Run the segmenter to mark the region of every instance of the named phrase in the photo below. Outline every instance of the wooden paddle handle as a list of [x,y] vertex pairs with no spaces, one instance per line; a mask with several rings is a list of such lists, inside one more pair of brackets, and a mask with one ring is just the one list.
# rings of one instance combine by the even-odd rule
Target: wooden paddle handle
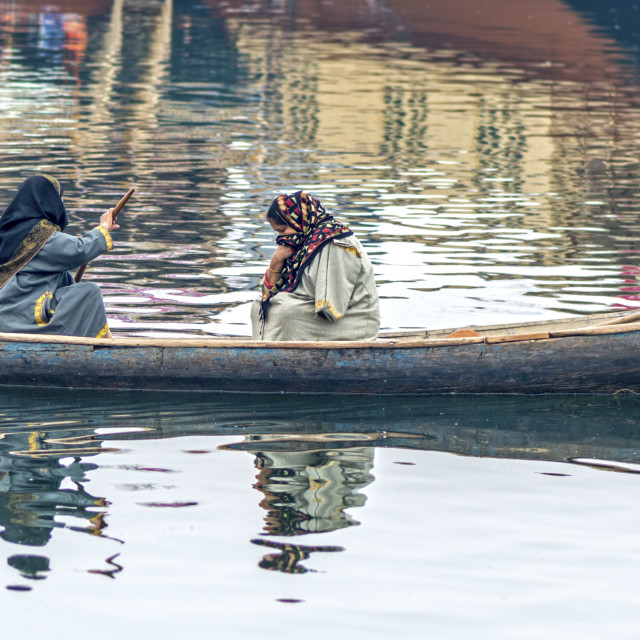
[[133,194],[135,192],[135,188],[130,188],[129,190],[118,203],[114,209],[112,215],[112,222],[115,222],[119,213],[124,207],[129,199]]
[[[118,215],[124,207],[129,199],[133,194],[135,192],[135,188],[130,188],[129,190],[117,204],[114,208],[112,214],[112,223],[115,223]],[[78,283],[83,276],[88,264],[83,264],[85,265],[80,266],[76,273],[74,277],[75,282]]]
[[74,278],[75,282],[77,283],[81,280],[88,265],[88,262],[87,264],[81,265],[77,271],[76,272]]

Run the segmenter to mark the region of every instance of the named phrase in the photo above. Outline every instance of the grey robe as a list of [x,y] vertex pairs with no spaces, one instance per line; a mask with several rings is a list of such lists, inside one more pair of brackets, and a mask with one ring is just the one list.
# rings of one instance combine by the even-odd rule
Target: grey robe
[[292,292],[280,292],[272,298],[269,304],[263,335],[259,315],[261,298],[256,299],[252,305],[251,314],[253,339],[279,341],[372,340],[377,337],[379,329],[379,313],[378,296],[371,262],[359,241],[353,236],[331,240],[312,260],[304,272],[297,288]]
[[0,289],[0,332],[71,335],[86,337],[104,337],[108,330],[107,320],[100,287],[90,282],[75,283],[69,270],[74,270],[111,249],[112,245],[110,234],[102,227],[97,227],[80,238],[60,232],[54,233],[30,262]]

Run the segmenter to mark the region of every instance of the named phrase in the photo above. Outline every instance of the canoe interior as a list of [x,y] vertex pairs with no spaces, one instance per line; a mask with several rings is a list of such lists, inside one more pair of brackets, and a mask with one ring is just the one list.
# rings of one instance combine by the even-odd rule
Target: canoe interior
[[[374,341],[281,342],[266,342],[254,341],[247,337],[239,336],[215,336],[211,337],[195,336],[191,338],[133,337],[118,337],[117,332],[114,339],[82,338],[78,337],[26,334],[0,333],[0,342],[14,342],[60,344],[89,344],[96,347],[137,346],[161,346],[165,347],[202,346],[212,347],[243,346],[254,348],[286,348],[293,347],[310,348],[367,347],[382,348],[406,343],[418,346],[422,343],[434,343],[443,341],[449,344],[465,344],[486,339],[514,336],[519,336],[523,339],[540,339],[556,332],[567,332],[582,330],[591,330],[605,323],[617,323],[621,330],[640,329],[640,314],[622,311],[584,316],[575,316],[550,320],[519,322],[490,325],[468,325],[452,328],[381,332],[379,338]],[[449,338],[452,333],[463,329],[474,330],[480,337]]]
[[635,315],[627,311],[596,314],[585,316],[573,316],[549,320],[520,322],[489,325],[467,325],[456,327],[431,330],[401,331],[382,332],[379,339],[385,340],[392,339],[398,339],[405,340],[420,337],[427,339],[438,339],[446,337],[457,330],[466,329],[474,330],[484,337],[490,337],[520,335],[535,333],[559,331],[578,328],[590,328],[612,320],[621,319]]

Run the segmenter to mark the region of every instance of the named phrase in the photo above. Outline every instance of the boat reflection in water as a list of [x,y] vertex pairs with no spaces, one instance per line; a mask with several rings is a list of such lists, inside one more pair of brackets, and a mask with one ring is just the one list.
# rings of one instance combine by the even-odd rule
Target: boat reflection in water
[[[601,469],[637,472],[640,441],[636,417],[640,401],[633,394],[604,397],[466,397],[388,398],[340,397],[324,403],[317,397],[134,393],[108,394],[94,391],[90,404],[82,392],[13,390],[0,392],[0,537],[5,542],[26,547],[45,548],[56,529],[86,533],[126,545],[127,531],[111,537],[105,534],[109,507],[117,506],[122,485],[111,485],[102,497],[84,489],[91,476],[103,469],[118,469],[117,478],[132,468],[114,465],[114,455],[124,446],[135,452],[145,441],[211,437],[215,455],[226,456],[225,451],[249,452],[258,471],[253,488],[261,492],[264,524],[260,537],[247,530],[247,539],[266,550],[258,565],[265,569],[287,573],[304,573],[310,570],[301,563],[313,554],[345,551],[340,545],[298,544],[291,540],[311,534],[325,534],[359,524],[352,510],[366,508],[365,490],[372,482],[376,449],[439,451],[463,455],[588,464]],[[49,573],[49,559],[42,554],[14,554],[10,548],[6,562],[24,577],[35,581]],[[87,567],[88,572],[115,577],[123,568],[112,552],[103,571]],[[162,471],[163,460],[155,448],[156,457],[150,461],[157,469],[138,467],[133,471]],[[184,504],[216,503],[206,494]],[[197,477],[198,490],[207,491],[205,478]],[[206,466],[206,474],[215,477],[216,465]],[[181,471],[192,472],[191,457]],[[172,485],[179,486],[180,474],[173,474]],[[180,517],[190,517],[184,508]]]

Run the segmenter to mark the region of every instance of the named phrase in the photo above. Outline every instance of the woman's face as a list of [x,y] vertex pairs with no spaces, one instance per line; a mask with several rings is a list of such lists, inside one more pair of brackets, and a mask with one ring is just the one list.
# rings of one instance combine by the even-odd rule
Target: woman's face
[[284,224],[279,224],[271,218],[268,218],[268,221],[274,230],[279,235],[291,235],[297,233],[296,230],[289,226]]

